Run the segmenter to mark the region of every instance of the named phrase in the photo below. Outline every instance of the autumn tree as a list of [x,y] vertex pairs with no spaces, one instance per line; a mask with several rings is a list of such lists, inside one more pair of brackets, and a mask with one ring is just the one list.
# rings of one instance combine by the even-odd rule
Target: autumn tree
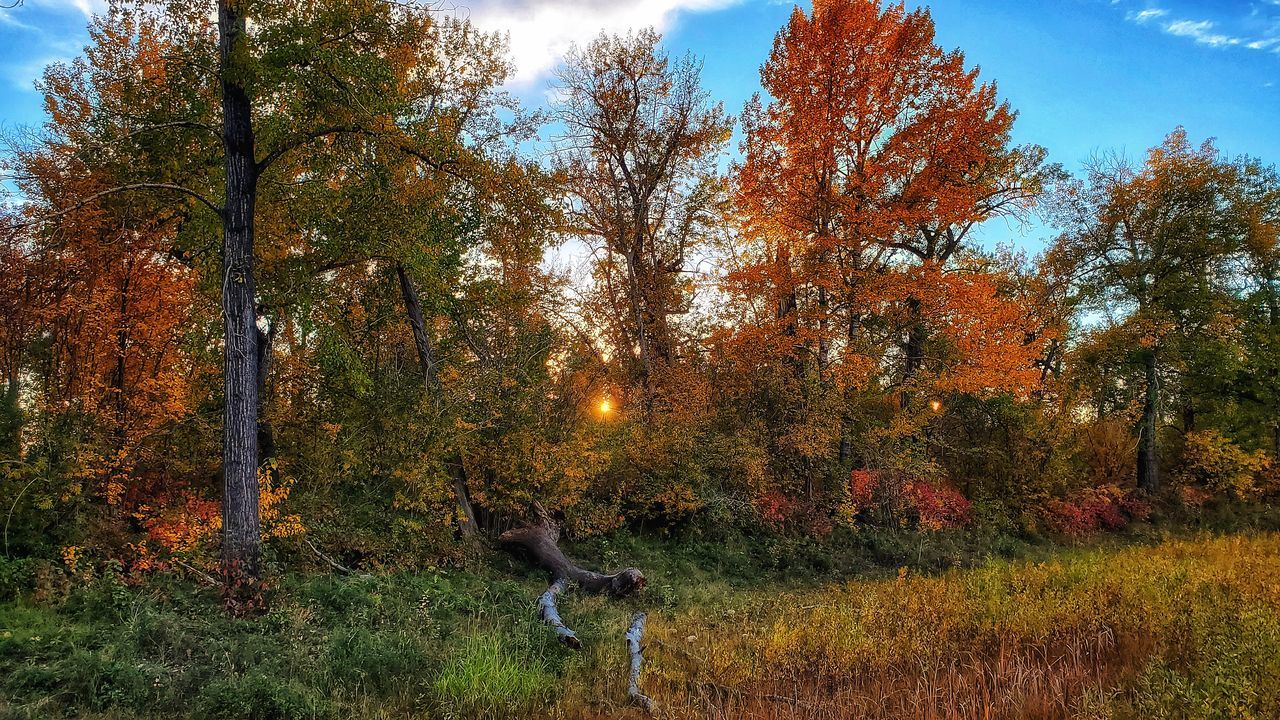
[[[264,301],[254,263],[265,260],[267,269],[316,236],[295,222],[298,206],[313,196],[311,183],[343,178],[344,164],[372,150],[409,156],[426,171],[438,171],[455,160],[429,152],[436,128],[451,124],[448,113],[429,113],[431,72],[448,53],[437,44],[431,10],[373,0],[355,4],[255,4],[220,2],[206,14],[174,5],[137,7],[121,2],[96,21],[87,58],[53,72],[49,104],[56,121],[74,129],[73,142],[59,143],[70,161],[60,169],[70,175],[101,174],[107,185],[69,201],[86,208],[110,196],[145,194],[151,203],[183,217],[177,250],[180,256],[208,271],[210,258],[222,258],[210,289],[220,295],[223,308],[223,560],[227,568],[255,574],[259,546],[260,386],[271,356],[265,342],[271,320],[262,314],[278,304]],[[40,217],[55,222],[66,208],[46,205]],[[222,234],[220,254],[207,242],[210,231]],[[460,132],[485,132],[473,125]]]
[[672,60],[660,46],[660,36],[650,29],[624,36],[601,36],[586,47],[572,50],[559,74],[561,100],[555,113],[567,130],[556,153],[570,198],[569,232],[587,242],[595,252],[594,280],[602,311],[600,319],[613,356],[625,362],[627,377],[642,389],[645,409],[652,411],[664,371],[680,361],[682,339],[676,318],[690,309],[692,283],[689,279],[691,257],[713,220],[719,184],[715,174],[714,160],[728,137],[731,121],[700,85],[700,63],[691,56]]
[[[723,288],[742,313],[732,322],[739,356],[757,355],[757,368],[773,367],[767,387],[778,400],[754,407],[782,406],[764,425],[789,428],[778,437],[778,449],[797,457],[807,494],[812,494],[814,467],[833,459],[846,467],[854,460],[856,426],[874,416],[913,445],[929,413],[905,424],[883,409],[878,388],[893,386],[903,408],[917,387],[944,393],[1027,392],[1044,339],[1028,330],[1033,313],[1011,272],[970,246],[973,227],[997,217],[1020,217],[1029,210],[1049,173],[1041,147],[1013,148],[1009,135],[1015,114],[957,51],[946,52],[936,44],[929,12],[859,0],[816,2],[811,14],[795,8],[760,73],[767,96],[753,98],[744,112],[743,162],[735,169],[735,207],[742,231]],[[889,445],[864,434],[864,446],[878,455]]]
[[1233,197],[1234,210],[1244,225],[1236,294],[1239,299],[1238,316],[1242,324],[1241,330],[1244,361],[1230,386],[1247,407],[1259,409],[1260,422],[1243,422],[1245,426],[1270,427],[1270,451],[1280,458],[1280,180],[1274,167],[1267,167],[1257,160],[1246,158],[1236,164],[1239,178]]
[[1137,487],[1149,493],[1161,488],[1157,436],[1167,397],[1162,388],[1173,380],[1172,368],[1184,366],[1196,347],[1225,332],[1223,309],[1229,295],[1227,262],[1241,246],[1244,227],[1232,204],[1232,195],[1237,175],[1210,141],[1194,147],[1180,128],[1149,152],[1142,166],[1112,155],[1092,161],[1085,179],[1065,185],[1058,199],[1058,220],[1067,230],[1052,250],[1072,266],[1085,307],[1104,322],[1089,340],[1114,349],[1109,355],[1122,361],[1120,368],[1135,367],[1140,371],[1123,386],[1141,388],[1136,467]]
[[[797,8],[777,39],[761,76],[770,101],[753,100],[744,114],[744,162],[738,174],[739,199],[748,229],[766,245],[756,271],[772,275],[782,295],[775,303],[788,333],[797,333],[796,324],[814,327],[809,353],[822,365],[829,363],[832,346],[855,349],[871,308],[859,294],[865,279],[892,264],[913,263],[942,271],[963,249],[973,227],[989,219],[1024,213],[1041,189],[1044,152],[1040,147],[1012,148],[1008,137],[1015,113],[999,100],[993,83],[979,83],[977,69],[966,69],[962,52],[944,52],[935,42],[933,23],[926,9],[908,12],[901,3],[882,9],[878,3],[860,0],[818,2],[809,16]],[[908,313],[901,382],[905,382],[922,364],[927,331],[919,312],[928,284],[904,298]]]

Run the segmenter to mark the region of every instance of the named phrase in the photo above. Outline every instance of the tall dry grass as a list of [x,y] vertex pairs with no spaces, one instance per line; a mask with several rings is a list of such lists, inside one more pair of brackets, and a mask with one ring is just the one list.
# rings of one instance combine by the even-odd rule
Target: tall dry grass
[[[1276,535],[1171,541],[1156,546],[1075,554],[1048,563],[1000,565],[928,578],[903,574],[894,580],[854,583],[817,592],[777,594],[757,592],[672,617],[653,616],[643,684],[669,718],[761,719],[914,718],[942,720],[1096,718],[1280,718],[1280,545]],[[617,647],[601,647],[571,672],[555,714],[564,717],[639,717],[625,706],[623,655]]]

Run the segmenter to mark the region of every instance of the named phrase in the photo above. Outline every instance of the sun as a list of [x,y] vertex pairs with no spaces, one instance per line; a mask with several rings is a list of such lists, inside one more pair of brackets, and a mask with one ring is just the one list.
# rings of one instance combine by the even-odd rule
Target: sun
[[612,400],[608,397],[603,397],[599,403],[599,410],[602,415],[608,415],[612,410]]

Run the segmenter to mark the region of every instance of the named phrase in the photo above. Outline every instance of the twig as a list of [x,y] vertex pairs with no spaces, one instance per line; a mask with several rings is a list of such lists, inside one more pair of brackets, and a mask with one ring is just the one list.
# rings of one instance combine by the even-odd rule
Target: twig
[[[8,512],[4,526],[4,532],[3,536],[5,557],[9,557],[9,527],[13,513],[18,503],[27,490],[42,476],[36,474],[22,489],[15,497]],[[25,465],[23,461],[6,461],[0,464],[12,464]]]
[[369,575],[356,573],[319,550],[308,538],[303,537],[302,541],[315,555],[324,561],[333,568],[344,574],[353,575],[358,575],[361,577],[369,577]]

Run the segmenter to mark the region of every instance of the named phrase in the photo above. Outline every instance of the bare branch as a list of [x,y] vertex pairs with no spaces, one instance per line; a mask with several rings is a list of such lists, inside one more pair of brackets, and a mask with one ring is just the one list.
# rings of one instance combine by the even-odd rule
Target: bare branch
[[224,211],[200,193],[184,186],[167,183],[132,183],[111,188],[91,194],[72,205],[49,214],[40,216],[36,221],[15,223],[4,229],[11,230],[42,222],[53,220],[80,209],[102,198],[120,193],[141,190],[162,190],[176,192],[194,198],[210,209],[221,219]]

